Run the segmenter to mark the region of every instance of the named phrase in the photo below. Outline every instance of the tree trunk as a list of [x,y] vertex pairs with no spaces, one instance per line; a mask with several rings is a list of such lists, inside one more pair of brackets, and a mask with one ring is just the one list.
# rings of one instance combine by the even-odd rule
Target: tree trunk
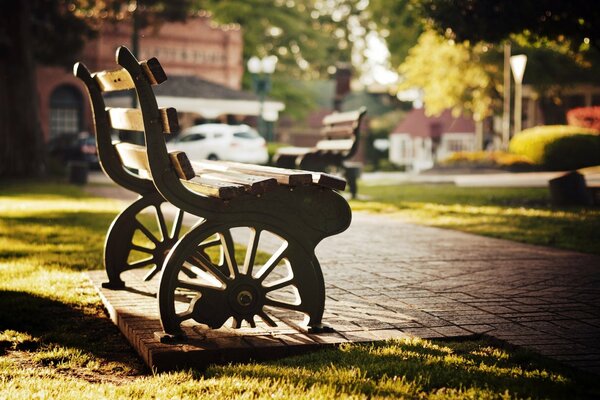
[[41,176],[45,169],[45,163],[44,142],[40,123],[34,58],[32,52],[30,23],[31,13],[29,0],[0,1],[0,178]]

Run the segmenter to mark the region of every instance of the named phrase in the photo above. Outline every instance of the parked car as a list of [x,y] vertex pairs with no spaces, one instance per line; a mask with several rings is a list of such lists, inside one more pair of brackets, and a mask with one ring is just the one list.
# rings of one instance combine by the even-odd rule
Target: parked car
[[86,132],[82,132],[79,134],[63,134],[53,138],[47,143],[47,150],[49,155],[65,163],[72,161],[86,161],[91,169],[99,169],[99,162],[96,144],[95,137]]
[[178,137],[167,143],[168,150],[184,151],[191,160],[207,159],[212,160],[223,160],[259,164],[266,164],[268,160],[268,154],[265,140],[260,136],[256,130],[246,125],[238,125],[216,124],[211,123],[193,126],[182,131]]

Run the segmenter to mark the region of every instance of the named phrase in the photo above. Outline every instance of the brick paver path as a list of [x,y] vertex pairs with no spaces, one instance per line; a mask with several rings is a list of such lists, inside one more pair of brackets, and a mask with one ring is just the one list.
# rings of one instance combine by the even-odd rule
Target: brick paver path
[[323,267],[327,288],[326,321],[335,325],[353,325],[367,329],[397,329],[422,337],[451,336],[485,333],[516,345],[521,345],[576,367],[600,373],[600,257],[591,255],[522,244],[441,229],[412,225],[384,216],[354,213],[352,227],[342,234],[325,240],[317,249],[317,255]]
[[[360,341],[412,335],[427,338],[463,336],[478,333],[485,333],[513,344],[520,345],[587,371],[600,373],[600,256],[527,245],[447,230],[413,225],[385,216],[354,213],[352,226],[345,232],[322,242],[317,248],[317,255],[323,269],[327,290],[327,299],[324,321],[338,332],[336,341]],[[90,186],[97,194],[123,198],[124,191],[113,188]]]

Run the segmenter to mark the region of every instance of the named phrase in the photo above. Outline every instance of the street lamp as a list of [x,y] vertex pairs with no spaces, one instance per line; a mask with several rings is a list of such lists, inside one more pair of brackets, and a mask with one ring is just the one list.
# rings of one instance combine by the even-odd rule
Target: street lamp
[[253,82],[253,87],[259,98],[259,104],[258,127],[259,133],[264,134],[267,141],[272,140],[270,128],[266,133],[265,122],[263,117],[264,111],[264,104],[265,98],[271,87],[271,76],[275,69],[277,62],[277,57],[273,55],[260,58],[254,56],[249,59],[247,63],[248,70],[251,74]]
[[521,132],[522,116],[522,82],[525,69],[527,61],[527,56],[522,54],[510,57],[510,63],[514,78],[515,82],[515,93],[514,130],[514,134]]

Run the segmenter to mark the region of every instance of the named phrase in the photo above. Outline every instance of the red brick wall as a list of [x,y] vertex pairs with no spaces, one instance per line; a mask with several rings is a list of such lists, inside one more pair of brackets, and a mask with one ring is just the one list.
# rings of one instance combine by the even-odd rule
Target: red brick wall
[[[239,90],[243,73],[242,44],[242,32],[236,27],[215,25],[208,16],[192,17],[185,23],[167,23],[159,27],[149,27],[140,32],[140,53],[138,58],[144,59],[156,56],[160,61],[168,75],[194,75]],[[105,23],[102,27],[96,40],[89,41],[83,51],[82,60],[90,70],[116,69],[115,51],[118,46],[125,45],[131,48],[131,22],[125,21],[117,24]],[[86,92],[79,80],[73,77],[71,71],[53,67],[39,67],[37,73],[40,114],[42,129],[47,139],[49,135],[50,95],[58,87],[64,84],[73,85],[80,88],[84,101],[83,130],[91,130],[92,121]]]

